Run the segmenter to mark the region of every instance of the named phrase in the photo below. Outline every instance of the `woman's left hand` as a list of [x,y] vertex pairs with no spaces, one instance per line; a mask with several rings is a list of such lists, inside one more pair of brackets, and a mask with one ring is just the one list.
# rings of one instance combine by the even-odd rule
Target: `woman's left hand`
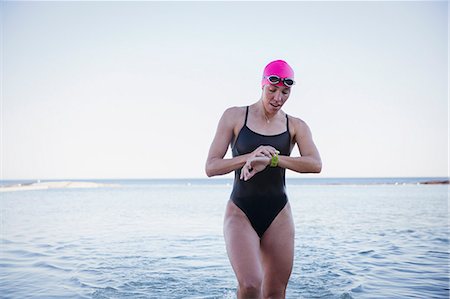
[[242,168],[241,171],[240,179],[246,181],[253,177],[255,174],[263,170],[270,164],[271,158],[264,156],[262,157],[253,157],[249,158]]

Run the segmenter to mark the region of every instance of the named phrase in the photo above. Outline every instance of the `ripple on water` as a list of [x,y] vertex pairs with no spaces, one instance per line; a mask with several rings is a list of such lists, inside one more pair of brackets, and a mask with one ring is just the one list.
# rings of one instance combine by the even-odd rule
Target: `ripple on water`
[[352,292],[356,293],[360,293],[364,292],[364,288],[363,285],[359,285],[356,287],[351,289]]
[[17,250],[7,250],[3,251],[3,254],[12,256],[18,258],[30,258],[30,259],[43,257],[47,257],[49,255],[39,252],[31,251],[19,249],[15,249]]
[[433,241],[440,242],[445,243],[443,244],[447,244],[449,243],[449,239],[447,238],[434,238]]
[[353,299],[355,298],[351,296],[350,293],[346,292],[344,293],[339,296],[339,299]]
[[365,255],[369,255],[375,252],[374,250],[362,250],[364,251],[359,251],[358,254]]
[[42,262],[37,262],[32,264],[32,267],[37,268],[41,268],[49,270],[53,270],[65,272],[71,272],[72,270],[72,269],[60,267],[50,263],[41,261]]

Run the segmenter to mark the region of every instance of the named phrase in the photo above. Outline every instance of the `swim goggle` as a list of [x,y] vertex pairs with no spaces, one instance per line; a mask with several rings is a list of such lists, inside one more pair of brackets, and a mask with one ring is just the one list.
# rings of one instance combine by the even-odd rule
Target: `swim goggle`
[[289,87],[292,87],[295,83],[295,81],[293,79],[289,78],[280,78],[279,76],[275,75],[271,75],[267,76],[264,76],[264,78],[268,80],[270,84],[275,85],[280,83],[281,81],[285,86]]

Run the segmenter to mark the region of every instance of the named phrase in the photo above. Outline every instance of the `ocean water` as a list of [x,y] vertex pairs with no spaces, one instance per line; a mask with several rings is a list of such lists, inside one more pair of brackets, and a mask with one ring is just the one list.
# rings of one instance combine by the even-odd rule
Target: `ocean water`
[[[119,181],[120,187],[88,189],[56,189],[0,193],[0,298],[235,298],[236,280],[227,258],[222,233],[223,214],[231,189],[230,180],[144,180],[140,181]],[[427,185],[411,184],[411,180],[406,179],[397,184],[372,184],[368,181],[318,182],[305,184],[303,180],[288,180],[288,193],[296,228],[295,259],[293,272],[287,290],[287,298],[449,298],[449,266],[448,185]]]

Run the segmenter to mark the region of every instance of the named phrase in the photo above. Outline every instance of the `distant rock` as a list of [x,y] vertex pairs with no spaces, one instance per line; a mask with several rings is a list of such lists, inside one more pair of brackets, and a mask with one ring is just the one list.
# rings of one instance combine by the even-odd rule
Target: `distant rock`
[[433,180],[429,181],[422,182],[419,184],[429,184],[433,185],[438,184],[449,184],[450,182],[449,180]]

